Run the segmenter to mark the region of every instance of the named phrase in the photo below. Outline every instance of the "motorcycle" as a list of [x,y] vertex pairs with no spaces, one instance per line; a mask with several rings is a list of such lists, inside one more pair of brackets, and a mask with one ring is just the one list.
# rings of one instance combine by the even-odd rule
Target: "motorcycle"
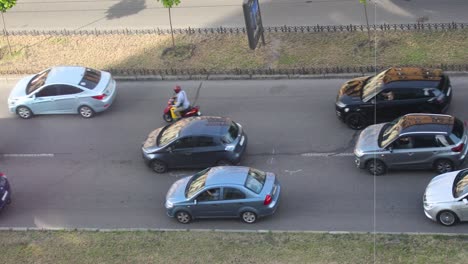
[[[174,106],[176,101],[176,96],[174,96],[169,99],[166,107],[164,110],[163,118],[166,122],[170,123],[179,118],[177,116],[176,116],[174,111],[176,107]],[[200,116],[201,114],[199,110],[201,108],[198,106],[189,106],[189,108],[185,110],[180,113],[181,117],[180,118],[182,118],[194,116]]]

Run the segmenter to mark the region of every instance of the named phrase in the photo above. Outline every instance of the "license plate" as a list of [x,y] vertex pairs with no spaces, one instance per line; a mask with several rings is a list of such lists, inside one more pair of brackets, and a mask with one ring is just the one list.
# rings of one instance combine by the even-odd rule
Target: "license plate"
[[8,194],[8,191],[6,191],[3,196],[2,199],[2,201],[5,201]]
[[242,136],[239,144],[242,146],[244,142],[245,139],[244,136]]

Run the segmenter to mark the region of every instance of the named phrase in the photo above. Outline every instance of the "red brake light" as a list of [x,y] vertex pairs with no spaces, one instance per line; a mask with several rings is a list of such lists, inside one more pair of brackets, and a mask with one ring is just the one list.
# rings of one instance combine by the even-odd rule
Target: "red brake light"
[[98,100],[102,100],[107,96],[104,94],[100,94],[102,95],[93,96],[91,97]]
[[464,143],[461,144],[457,146],[452,148],[451,150],[454,152],[460,152],[462,151],[464,147]]
[[267,194],[269,195],[266,195],[264,202],[264,205],[268,205],[272,202],[272,198],[271,195]]

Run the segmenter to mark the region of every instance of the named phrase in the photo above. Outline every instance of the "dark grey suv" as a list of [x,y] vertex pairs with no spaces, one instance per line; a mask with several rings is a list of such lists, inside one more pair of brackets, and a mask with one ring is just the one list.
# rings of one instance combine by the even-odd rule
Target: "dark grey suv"
[[228,118],[207,116],[193,117],[182,119],[177,122],[155,130],[149,134],[147,139],[143,144],[142,151],[144,160],[155,172],[160,173],[166,172],[168,168],[205,168],[216,165],[233,165],[239,163],[247,145],[247,137],[241,125]]
[[371,174],[379,175],[384,174],[387,168],[400,168],[404,169],[419,168],[433,168],[439,173],[445,173],[453,170],[464,162],[468,151],[466,130],[463,122],[452,116],[448,115],[426,114],[408,114],[393,121],[393,122],[374,125],[370,126],[362,131],[356,144],[354,152],[356,165],[361,168],[366,168]]

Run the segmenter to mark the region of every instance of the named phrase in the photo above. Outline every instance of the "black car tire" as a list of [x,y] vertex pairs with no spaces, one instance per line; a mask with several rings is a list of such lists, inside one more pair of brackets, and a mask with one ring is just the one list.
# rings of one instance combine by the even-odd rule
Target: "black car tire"
[[455,169],[453,165],[453,162],[447,159],[439,159],[434,162],[434,169],[435,169],[437,173],[441,174],[453,171]]
[[371,175],[379,176],[385,174],[387,169],[387,168],[384,162],[378,159],[374,160],[373,159],[366,162],[366,168]]
[[358,113],[351,113],[347,115],[345,119],[345,123],[349,126],[348,127],[354,130],[360,130],[366,127],[367,123],[366,119],[365,118],[362,114]]
[[241,213],[241,218],[244,223],[251,224],[255,223],[257,221],[257,217],[256,213],[255,213],[251,211],[245,211]]
[[233,165],[232,162],[230,162],[226,160],[220,160],[216,162],[216,165],[219,166],[229,166]]
[[95,111],[90,107],[86,105],[85,105],[78,107],[78,113],[84,118],[91,118],[95,115]]
[[153,160],[150,162],[150,166],[153,171],[157,173],[163,173],[167,171],[167,165],[163,162],[159,160]]
[[25,119],[29,119],[33,116],[33,112],[27,107],[25,106],[20,106],[16,108],[16,113],[20,118]]
[[444,226],[451,226],[457,223],[458,221],[458,217],[454,212],[447,210],[445,210],[438,213],[437,218],[438,223],[439,223]]
[[192,220],[192,216],[186,211],[180,210],[182,211],[178,211],[175,216],[176,216],[176,218],[179,223],[186,224],[190,223]]
[[163,117],[163,118],[166,122],[170,123],[174,120],[173,119],[170,113],[166,113],[168,114],[164,114]]

